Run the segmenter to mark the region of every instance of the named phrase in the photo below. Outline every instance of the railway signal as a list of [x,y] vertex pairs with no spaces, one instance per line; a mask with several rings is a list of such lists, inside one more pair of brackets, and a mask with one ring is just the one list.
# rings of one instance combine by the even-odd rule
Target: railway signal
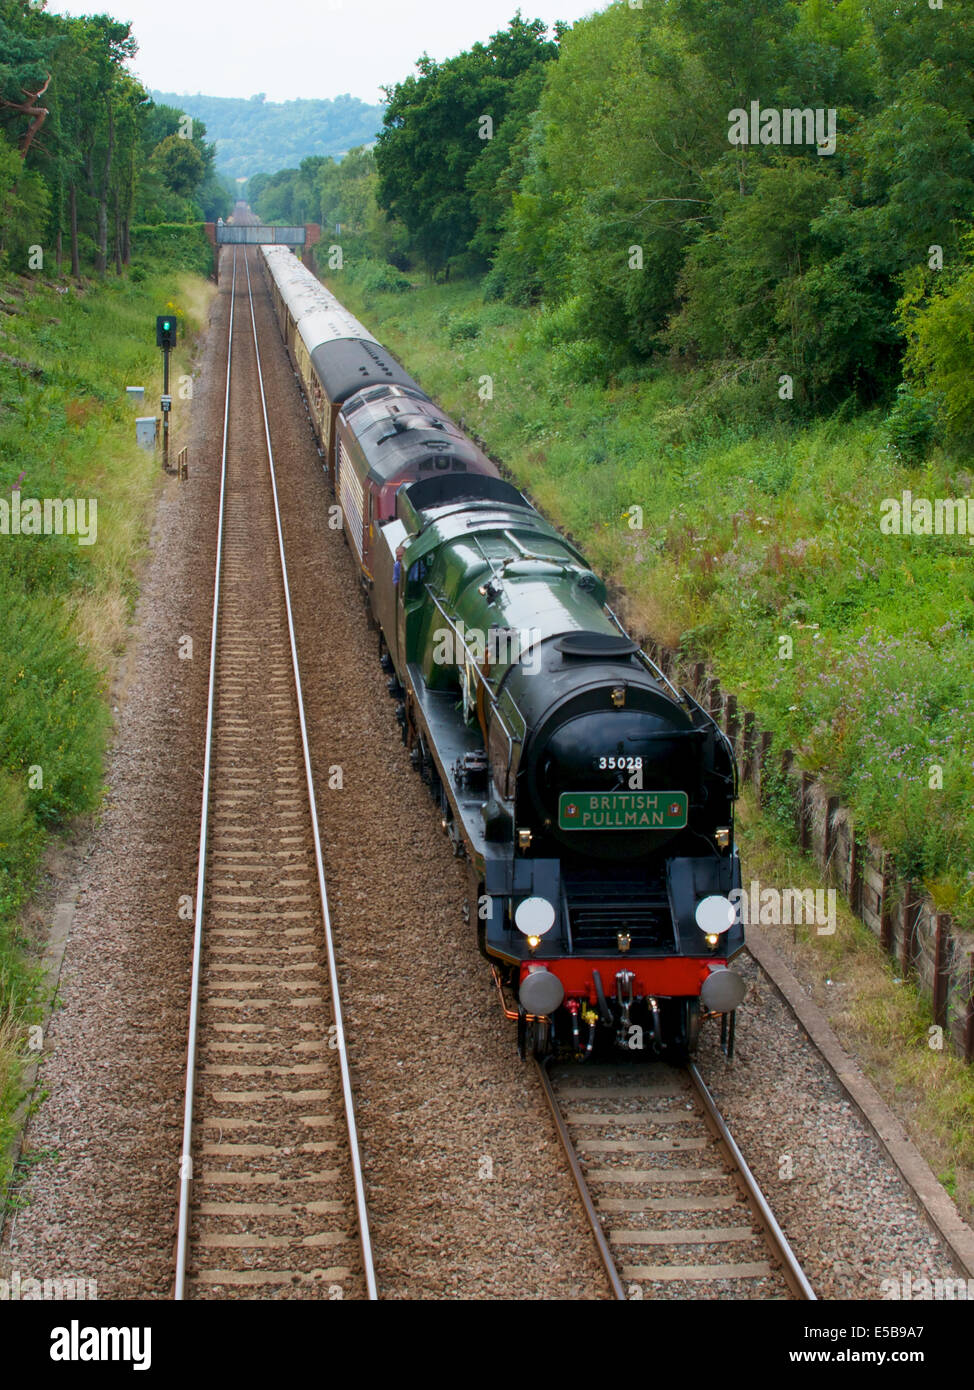
[[169,473],[169,434],[171,406],[172,402],[169,387],[170,352],[176,344],[177,325],[175,314],[163,314],[156,317],[156,344],[163,349],[164,361],[164,375],[163,394],[161,398],[161,408],[163,420],[163,470]]
[[156,334],[157,346],[168,350],[176,346],[176,320],[174,315],[158,315],[156,321]]

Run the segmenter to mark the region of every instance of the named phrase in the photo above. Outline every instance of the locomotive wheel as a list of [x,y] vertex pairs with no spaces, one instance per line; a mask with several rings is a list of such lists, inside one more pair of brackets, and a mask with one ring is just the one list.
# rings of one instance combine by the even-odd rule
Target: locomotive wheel
[[527,1021],[525,1027],[525,1054],[534,1056],[541,1061],[547,1054],[549,1049],[550,1021],[545,1018],[532,1021]]
[[688,1058],[692,1059],[696,1055],[698,1046],[700,1027],[700,1010],[699,999],[689,999],[686,1004],[686,1033]]
[[683,1064],[692,1060],[696,1056],[700,1029],[700,1008],[698,999],[689,999],[680,1002],[674,1016],[675,1033],[673,1039],[665,1049],[669,1059],[676,1064]]

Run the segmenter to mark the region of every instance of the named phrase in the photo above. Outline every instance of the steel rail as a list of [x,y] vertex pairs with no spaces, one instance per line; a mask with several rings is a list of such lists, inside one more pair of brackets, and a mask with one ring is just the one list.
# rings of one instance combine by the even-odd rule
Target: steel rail
[[316,794],[306,722],[279,502],[276,476],[258,341],[249,263],[245,255],[249,302],[269,470],[274,507],[296,697],[323,922],[345,1111],[353,1175],[357,1215],[368,1299],[378,1299],[350,1073],[341,1007],[338,979],[318,819]]
[[626,1292],[604,1231],[590,1194],[570,1135],[549,1075],[547,1064],[534,1056],[534,1060],[544,1093],[554,1119],[559,1139],[566,1156],[602,1262],[611,1286],[614,1299],[618,1301],[626,1301]]
[[229,422],[236,277],[236,248],[234,248],[227,350],[227,364],[213,604],[199,847],[194,926],[194,941],[188,1036],[180,1181],[174,1298],[179,1302],[184,1299],[192,1173],[192,1132],[201,969],[203,912],[209,820],[209,808],[216,688],[216,675],[226,497]]
[[[816,1301],[816,1296],[748,1165],[720,1113],[695,1064],[689,1062],[685,1068],[704,1110],[704,1117],[713,1134],[723,1146],[750,1207],[790,1290],[798,1300]],[[549,1059],[543,1062],[535,1056],[534,1062],[580,1197],[601,1259],[609,1279],[616,1300],[626,1301],[626,1292],[579,1163],[577,1154],[548,1071]]]
[[772,1252],[782,1269],[783,1277],[796,1298],[808,1301],[817,1301],[817,1297],[792,1250],[763,1193],[717,1107],[695,1064],[691,1062],[686,1065],[687,1073],[703,1106],[708,1123],[729,1154],[750,1206],[771,1246]]

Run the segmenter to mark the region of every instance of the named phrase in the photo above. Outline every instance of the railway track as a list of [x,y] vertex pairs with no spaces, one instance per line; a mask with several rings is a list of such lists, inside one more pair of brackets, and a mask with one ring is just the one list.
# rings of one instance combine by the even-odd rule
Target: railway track
[[306,725],[248,256],[234,247],[201,821],[174,1292],[175,1298],[377,1297]]
[[815,1299],[812,1291],[755,1180],[722,1119],[696,1067],[546,1065],[535,1063],[615,1297],[619,1300],[649,1298]]

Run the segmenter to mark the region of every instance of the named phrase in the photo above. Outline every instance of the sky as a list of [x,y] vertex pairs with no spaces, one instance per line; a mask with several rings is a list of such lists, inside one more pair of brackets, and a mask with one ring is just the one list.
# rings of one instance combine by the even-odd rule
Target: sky
[[66,0],[49,0],[49,10],[74,15],[104,11],[131,23],[141,51],[130,67],[146,87],[175,93],[246,97],[262,92],[271,101],[350,94],[371,104],[383,100],[380,86],[394,84],[413,72],[415,60],[425,51],[436,60],[446,59],[506,27],[520,5],[525,19],[542,18],[550,27],[557,18],[570,23],[607,5],[607,0],[398,0],[285,0],[277,4],[263,0]]

